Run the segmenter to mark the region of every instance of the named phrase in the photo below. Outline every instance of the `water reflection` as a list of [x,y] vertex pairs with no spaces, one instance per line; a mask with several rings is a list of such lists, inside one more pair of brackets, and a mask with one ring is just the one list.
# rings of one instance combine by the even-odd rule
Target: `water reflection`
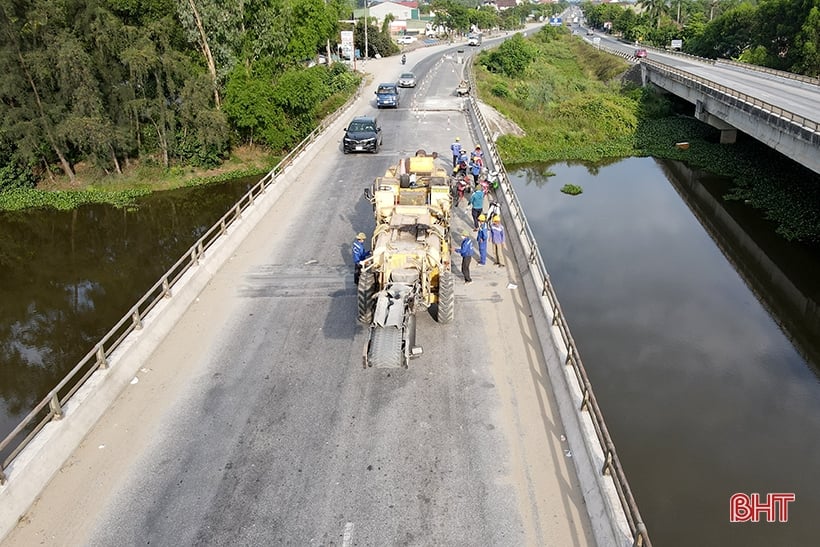
[[[532,168],[513,173],[514,185],[536,237],[654,542],[659,545],[810,545],[820,532],[820,476],[816,472],[820,451],[820,386],[810,361],[820,337],[816,321],[774,319],[754,294],[766,295],[767,306],[777,311],[788,309],[781,288],[786,280],[817,310],[818,282],[804,271],[820,271],[820,251],[778,243],[765,268],[732,253],[739,246],[754,255],[752,242],[773,240],[766,226],[738,210],[722,214],[733,218],[732,239],[744,234],[746,246],[734,245],[722,235],[726,225],[716,221],[707,232],[674,187],[692,203],[701,203],[702,217],[715,219],[724,207],[718,200],[689,197],[698,188],[711,188],[706,194],[719,195],[719,181],[687,170],[680,164],[633,158],[603,168],[595,175],[582,166],[552,165],[549,170],[555,175],[545,180]],[[796,492],[788,525],[728,524],[728,499],[734,492]],[[777,324],[794,323],[810,329],[799,337],[806,343],[802,356]],[[721,251],[721,246],[735,263],[744,263],[752,291]],[[560,186],[569,183],[583,186],[584,194],[574,197],[560,193]]]
[[93,346],[194,242],[245,193],[258,177],[217,185],[163,192],[142,199],[136,208],[127,210],[101,205],[87,205],[72,211],[36,210],[17,212],[0,212],[0,438],[5,436],[19,421]]

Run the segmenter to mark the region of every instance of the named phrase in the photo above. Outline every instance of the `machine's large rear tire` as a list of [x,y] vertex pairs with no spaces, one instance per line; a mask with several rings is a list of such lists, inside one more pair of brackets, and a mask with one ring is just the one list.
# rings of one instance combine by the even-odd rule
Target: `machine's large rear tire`
[[448,324],[452,322],[454,318],[455,297],[454,290],[454,278],[451,271],[440,272],[439,281],[438,306],[437,311],[437,321],[442,324]]
[[359,322],[369,325],[373,319],[374,304],[373,299],[375,292],[375,273],[371,270],[367,270],[360,273],[357,289],[358,318]]
[[372,329],[370,343],[368,351],[368,364],[373,367],[378,368],[401,368],[404,363],[404,357],[402,349],[402,332],[399,328],[392,326],[386,327],[376,327]]

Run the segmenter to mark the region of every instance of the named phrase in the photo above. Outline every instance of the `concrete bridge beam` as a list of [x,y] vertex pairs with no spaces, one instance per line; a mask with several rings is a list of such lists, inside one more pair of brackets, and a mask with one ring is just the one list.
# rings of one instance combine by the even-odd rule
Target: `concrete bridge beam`
[[724,121],[724,120],[713,115],[707,111],[704,104],[701,100],[697,100],[695,106],[695,118],[712,126],[720,131],[720,144],[734,144],[737,139],[737,129]]
[[820,145],[820,133],[810,128],[797,125],[791,120],[749,103],[740,98],[706,89],[701,84],[648,67],[642,67],[642,80],[680,97],[695,105],[697,118],[721,130],[721,143],[732,143],[736,141],[737,131],[741,131],[749,135],[815,172],[820,174],[820,155],[817,150]]

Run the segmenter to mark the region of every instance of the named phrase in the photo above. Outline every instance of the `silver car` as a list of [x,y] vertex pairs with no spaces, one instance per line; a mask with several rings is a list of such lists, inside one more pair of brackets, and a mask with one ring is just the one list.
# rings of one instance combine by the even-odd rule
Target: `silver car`
[[402,74],[398,80],[397,85],[403,88],[411,87],[412,88],[416,87],[416,79],[413,73],[407,72]]

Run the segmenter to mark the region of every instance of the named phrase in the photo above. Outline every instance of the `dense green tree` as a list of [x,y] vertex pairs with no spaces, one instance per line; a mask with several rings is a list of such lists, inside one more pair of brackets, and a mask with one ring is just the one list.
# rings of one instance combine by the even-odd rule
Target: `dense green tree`
[[766,0],[759,3],[755,11],[756,31],[753,38],[755,45],[765,48],[765,57],[759,64],[782,70],[791,70],[800,63],[802,53],[800,48],[795,47],[795,42],[800,34],[812,8],[818,4],[818,0]]
[[670,7],[669,0],[638,0],[637,5],[643,9],[651,21],[656,27],[660,27],[663,18],[669,14]]
[[681,38],[683,39],[684,47],[691,42],[698,39],[705,32],[706,24],[706,15],[702,12],[697,12],[692,14],[683,29]]
[[795,63],[794,70],[803,74],[815,77],[820,77],[820,5],[812,6],[800,32],[795,42],[795,46],[800,49],[800,59]]
[[712,58],[735,58],[754,44],[754,36],[757,32],[756,25],[757,21],[755,8],[748,4],[742,4],[736,8],[728,11],[715,19],[706,26],[703,33],[687,45],[685,49],[691,54]]
[[195,44],[201,53],[209,72],[216,105],[220,105],[219,89],[221,72],[229,70],[233,63],[235,46],[239,40],[244,12],[244,0],[176,0],[179,18],[190,42]]
[[470,26],[469,11],[466,6],[453,0],[433,0],[430,5],[436,14],[434,24],[443,26],[450,30],[464,33],[468,31]]
[[499,14],[500,19],[499,24],[500,28],[506,30],[515,30],[523,27],[527,16],[531,13],[542,13],[546,16],[552,15],[554,6],[552,5],[541,5],[535,6],[522,4],[503,11]]
[[372,57],[378,54],[382,56],[386,56],[398,53],[399,49],[393,41],[388,29],[386,32],[382,28],[378,27],[374,24],[376,18],[370,17],[369,23],[367,27],[367,40],[365,40],[365,23],[364,19],[357,21],[354,30],[354,42],[356,47],[365,55],[365,42],[367,42],[367,57]]
[[532,44],[524,39],[520,33],[514,35],[509,39],[505,41],[497,48],[487,53],[482,53],[478,60],[479,63],[484,66],[491,72],[502,74],[512,78],[520,76],[524,71],[532,60],[536,57],[537,53]]
[[[318,80],[286,76],[336,39],[343,0],[10,0],[0,4],[0,68],[7,74],[0,83],[0,188],[23,185],[34,176],[51,176],[55,164],[72,181],[78,164],[91,165],[107,173],[117,173],[134,160],[153,161],[168,167],[178,162],[212,167],[224,157],[237,134],[244,143],[260,139],[283,149],[314,122],[320,105],[341,88],[348,89],[357,82],[343,73],[325,71]],[[275,90],[286,82],[288,91],[301,101],[285,101]],[[225,93],[230,93],[230,110],[221,111]],[[393,46],[385,36],[385,51]]]
[[500,18],[496,9],[489,6],[483,6],[475,10],[471,10],[469,14],[469,20],[471,24],[482,30],[487,30],[497,28],[500,23]]
[[[282,112],[275,109],[270,82],[269,78],[256,76],[243,64],[234,67],[234,71],[228,79],[225,96],[224,111],[243,141],[254,145],[258,138],[264,138],[264,134],[268,127],[273,126],[279,120],[283,120]],[[278,146],[282,146],[281,141]]]
[[73,35],[68,31],[67,18],[72,7],[69,1],[56,5],[46,0],[18,0],[4,3],[0,7],[0,46],[2,53],[0,68],[5,75],[0,81],[0,100],[3,104],[2,133],[16,143],[19,157],[30,163],[42,159],[47,165],[49,157],[56,157],[66,176],[73,181],[75,176],[71,155],[70,135],[63,123],[72,113],[74,71],[84,71],[82,60],[71,57]]

